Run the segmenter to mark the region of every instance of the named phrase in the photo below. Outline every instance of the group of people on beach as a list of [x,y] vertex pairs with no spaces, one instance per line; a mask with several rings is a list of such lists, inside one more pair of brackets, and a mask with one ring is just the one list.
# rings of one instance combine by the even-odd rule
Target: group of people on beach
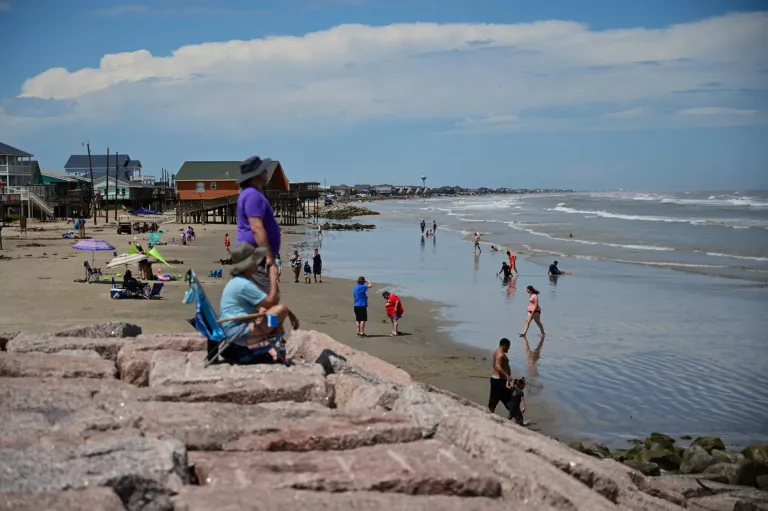
[[432,229],[430,230],[426,230],[427,225],[425,219],[422,218],[420,224],[420,228],[422,236],[425,236],[430,237],[436,235],[437,225],[435,220],[432,220]]
[[[300,283],[299,278],[303,268],[304,276],[304,283],[308,284],[312,283],[312,277],[314,277],[314,283],[322,283],[322,258],[317,247],[313,253],[307,260],[303,261],[297,249],[293,253],[290,257],[291,268],[294,276],[294,283]],[[278,275],[282,274],[282,262],[279,254],[277,254],[276,262],[278,266]],[[313,264],[310,267],[310,258]]]

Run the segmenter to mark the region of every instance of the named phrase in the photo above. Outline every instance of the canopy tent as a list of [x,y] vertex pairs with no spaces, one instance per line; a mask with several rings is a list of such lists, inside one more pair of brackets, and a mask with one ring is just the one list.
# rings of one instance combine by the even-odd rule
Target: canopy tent
[[143,207],[133,211],[128,212],[130,213],[128,214],[135,215],[155,215],[159,214],[156,211],[147,209]]

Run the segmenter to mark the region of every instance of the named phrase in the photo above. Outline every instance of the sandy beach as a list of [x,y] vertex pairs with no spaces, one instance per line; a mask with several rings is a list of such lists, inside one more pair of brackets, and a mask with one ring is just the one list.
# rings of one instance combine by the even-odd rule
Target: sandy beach
[[[72,249],[75,240],[62,239],[61,234],[69,229],[65,222],[33,223],[26,234],[20,234],[17,225],[3,228],[3,248],[0,263],[0,331],[52,332],[75,326],[107,321],[125,321],[140,324],[146,333],[193,331],[186,321],[194,315],[194,306],[182,304],[182,299],[187,286],[183,281],[165,283],[159,300],[110,299],[108,283],[85,284],[74,281],[84,277],[83,262],[87,260],[96,268],[102,268],[106,278],[123,272],[123,268],[103,269],[112,258],[112,252],[88,252]],[[480,404],[487,402],[491,352],[456,343],[445,330],[451,325],[439,317],[440,303],[415,299],[400,293],[406,308],[402,329],[405,335],[395,338],[388,337],[391,328],[385,314],[381,290],[390,288],[389,284],[374,281],[369,296],[368,339],[358,339],[355,335],[351,280],[325,277],[322,284],[294,284],[287,262],[281,284],[282,300],[298,314],[303,329],[318,330],[347,345],[367,352],[406,370],[415,380],[433,384]],[[157,247],[165,259],[184,261],[166,272],[182,274],[189,268],[194,268],[210,300],[218,308],[221,292],[229,277],[227,266],[218,263],[225,255],[223,241],[225,233],[235,233],[232,225],[195,225],[197,237],[195,246],[170,245]],[[314,232],[309,225],[284,228],[282,251],[284,258],[296,246],[306,258],[314,247]],[[87,236],[102,239],[115,246],[118,254],[126,252],[133,235],[117,235],[114,223],[105,224],[101,218],[98,225],[88,222]],[[555,410],[547,403],[537,403],[534,396],[528,417],[535,422],[537,430],[559,435]],[[178,242],[180,225],[170,223],[162,225],[165,241],[171,244],[173,237]],[[222,267],[223,279],[207,278],[208,272]],[[146,234],[136,240],[146,248]],[[326,267],[334,262],[326,260]],[[499,405],[499,413],[506,411]]]

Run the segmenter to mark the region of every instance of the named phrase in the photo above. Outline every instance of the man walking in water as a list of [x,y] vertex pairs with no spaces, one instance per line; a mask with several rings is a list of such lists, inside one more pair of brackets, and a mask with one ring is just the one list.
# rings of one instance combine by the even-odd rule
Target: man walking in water
[[421,234],[423,235],[425,230],[426,224],[424,219],[421,219],[420,227],[421,229]]
[[437,225],[435,220],[433,220],[433,227],[432,231],[433,235],[436,234]]
[[480,247],[480,234],[476,232],[474,234],[474,251],[479,253],[483,252],[482,251]]

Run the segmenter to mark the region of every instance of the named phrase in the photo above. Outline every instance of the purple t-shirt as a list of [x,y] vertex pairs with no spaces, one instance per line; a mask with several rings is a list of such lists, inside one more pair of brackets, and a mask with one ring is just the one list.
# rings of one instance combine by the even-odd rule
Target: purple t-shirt
[[249,217],[258,217],[262,219],[267,236],[273,255],[279,253],[281,241],[281,233],[280,228],[274,216],[273,209],[268,200],[262,192],[254,187],[247,187],[240,192],[237,205],[237,231],[236,244],[243,243],[247,243],[254,246],[258,246],[250,226],[249,221]]

